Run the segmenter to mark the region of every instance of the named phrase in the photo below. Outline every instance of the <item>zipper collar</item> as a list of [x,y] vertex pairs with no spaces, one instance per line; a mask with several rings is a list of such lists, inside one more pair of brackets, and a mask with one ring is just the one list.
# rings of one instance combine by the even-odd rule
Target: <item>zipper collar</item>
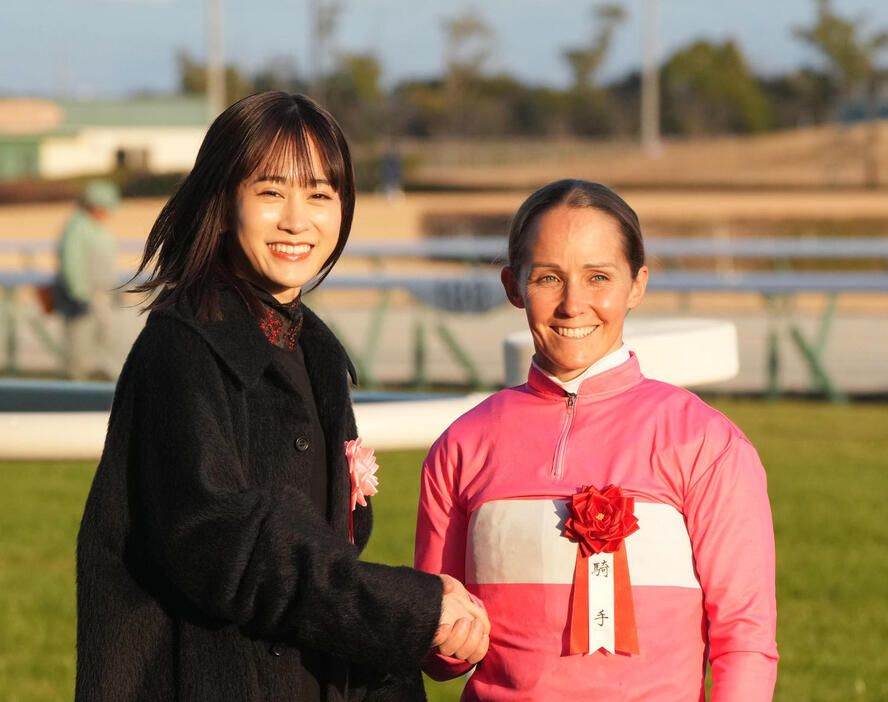
[[556,449],[551,476],[552,480],[562,480],[564,472],[564,457],[566,452],[570,431],[573,423],[577,398],[577,394],[562,390],[564,392],[566,400],[566,409],[559,437],[556,445]]
[[[590,377],[581,384],[576,396],[585,400],[596,401],[606,399],[622,392],[638,384],[644,380],[637,357],[631,350],[629,359],[616,367],[596,375]],[[532,362],[528,377],[527,387],[530,391],[540,396],[564,401],[565,395],[565,390],[549,378]]]
[[616,350],[606,355],[594,363],[576,377],[568,381],[560,381],[551,374],[546,372],[544,368],[537,363],[535,354],[531,362],[535,365],[551,380],[560,386],[568,393],[575,394],[584,381],[593,376],[607,371],[620,365],[630,358],[630,354],[629,350],[624,343]]

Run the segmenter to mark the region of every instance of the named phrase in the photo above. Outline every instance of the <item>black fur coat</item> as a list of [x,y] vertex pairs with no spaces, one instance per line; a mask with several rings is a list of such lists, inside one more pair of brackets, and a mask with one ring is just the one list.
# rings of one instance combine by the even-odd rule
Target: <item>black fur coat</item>
[[309,417],[295,386],[273,356],[273,349],[239,297],[228,288],[220,296],[223,321],[199,322],[182,311],[154,311],[132,349],[117,385],[103,454],[87,501],[78,539],[77,568],[78,640],[76,700],[82,702],[295,700],[306,669],[322,682],[322,699],[425,700],[418,668],[437,626],[442,590],[439,578],[409,569],[362,562],[357,559],[370,534],[370,507],[355,509],[355,547],[348,540],[350,482],[342,444],[357,435],[349,395],[350,364],[342,347],[322,322],[306,308],[301,342],[326,445],[330,510],[322,516],[302,489],[311,453],[299,439]]

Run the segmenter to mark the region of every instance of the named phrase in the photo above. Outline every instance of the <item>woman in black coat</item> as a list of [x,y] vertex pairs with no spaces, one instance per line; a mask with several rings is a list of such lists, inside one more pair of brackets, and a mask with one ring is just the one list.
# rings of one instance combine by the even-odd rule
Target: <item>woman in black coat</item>
[[325,277],[345,247],[354,209],[354,185],[348,148],[336,122],[321,108],[303,96],[264,92],[231,105],[210,127],[193,169],[164,208],[150,234],[140,270],[151,272],[141,290],[155,293],[146,326],[135,343],[118,382],[104,451],[87,501],[78,540],[78,655],[76,700],[83,701],[424,699],[418,662],[431,649],[475,662],[485,654],[489,622],[458,584],[443,577],[358,560],[372,524],[370,505],[352,508],[354,491],[343,444],[357,435],[348,393],[354,370],[336,337],[301,301],[302,286]]

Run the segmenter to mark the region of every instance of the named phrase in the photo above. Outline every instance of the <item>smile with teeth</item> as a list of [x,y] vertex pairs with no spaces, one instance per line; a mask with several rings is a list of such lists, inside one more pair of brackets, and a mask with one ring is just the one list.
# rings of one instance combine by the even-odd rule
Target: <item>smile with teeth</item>
[[553,330],[559,335],[563,337],[578,339],[584,338],[593,332],[598,327],[594,326],[590,326],[588,327],[579,327],[575,328],[561,327],[552,327]]
[[274,243],[267,244],[271,250],[281,253],[291,255],[297,255],[307,253],[312,249],[311,244],[296,244]]

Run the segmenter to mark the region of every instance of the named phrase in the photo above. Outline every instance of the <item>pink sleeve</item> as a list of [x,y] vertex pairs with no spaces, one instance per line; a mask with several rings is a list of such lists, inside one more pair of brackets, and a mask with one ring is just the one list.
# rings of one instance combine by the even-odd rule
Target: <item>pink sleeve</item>
[[[449,574],[461,582],[465,582],[465,551],[467,520],[464,509],[454,501],[454,468],[445,460],[442,437],[432,448],[423,466],[416,532],[414,567],[435,574],[444,573]],[[441,681],[457,677],[473,667],[465,661],[430,652],[423,661],[422,668],[432,679]]]
[[743,437],[735,437],[727,447],[690,487],[686,496],[685,513],[697,568],[704,594],[706,612],[709,624],[709,641],[713,683],[711,702],[767,702],[772,699],[777,669],[775,573],[775,552],[771,512],[767,494],[765,472],[753,447]]

